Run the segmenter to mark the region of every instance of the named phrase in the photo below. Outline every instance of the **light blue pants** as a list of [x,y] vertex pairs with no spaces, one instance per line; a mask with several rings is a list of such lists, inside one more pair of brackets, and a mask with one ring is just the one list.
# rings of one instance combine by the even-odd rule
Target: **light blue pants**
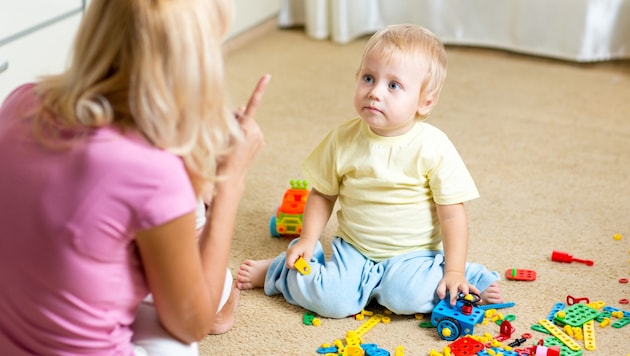
[[[297,270],[285,268],[286,253],[281,254],[273,260],[266,275],[264,290],[267,295],[282,294],[289,303],[300,306],[325,317],[342,318],[359,313],[373,299],[386,308],[399,315],[406,315],[431,312],[439,300],[436,294],[436,288],[443,275],[443,254],[431,251],[418,251],[396,256],[382,262],[375,262],[367,258],[352,246],[337,236],[332,242],[332,256],[327,262],[321,244],[318,240],[310,263],[311,271],[309,275],[301,275]],[[489,271],[479,264],[466,263],[466,279],[482,292],[500,277],[498,273]],[[291,244],[298,240],[294,239]]]

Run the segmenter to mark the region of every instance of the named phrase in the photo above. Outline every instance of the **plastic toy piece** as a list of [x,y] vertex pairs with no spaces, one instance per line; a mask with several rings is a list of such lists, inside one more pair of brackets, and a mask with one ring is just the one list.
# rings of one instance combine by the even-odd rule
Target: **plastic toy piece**
[[346,342],[346,349],[352,346],[360,347],[359,346],[362,341],[360,337],[357,335],[355,331],[348,331],[345,338]]
[[556,251],[554,250],[551,257],[552,261],[558,262],[567,263],[577,262],[585,264],[589,266],[591,266],[595,263],[591,260],[588,260],[575,258],[571,255],[565,252],[560,251]]
[[304,208],[309,194],[308,186],[308,182],[304,180],[290,180],[291,188],[287,189],[283,196],[281,205],[277,209],[275,214],[270,219],[270,232],[273,237],[298,237],[301,233]]
[[607,304],[603,301],[595,301],[587,303],[587,307],[588,306],[594,309],[601,309],[605,307],[606,305]]
[[630,318],[628,317],[624,317],[615,322],[611,325],[614,328],[620,328],[630,324]]
[[303,275],[307,275],[311,272],[311,268],[309,264],[301,257],[299,257],[294,264],[294,266],[297,270],[297,271]]
[[563,326],[568,325],[575,327],[580,327],[585,323],[596,318],[600,313],[599,311],[588,306],[584,304],[574,304],[569,307],[563,310],[564,313],[557,313],[554,319],[555,322]]
[[306,325],[319,326],[321,325],[321,321],[320,319],[315,317],[315,313],[308,311],[310,312],[306,312],[303,316],[303,324]]
[[577,298],[570,295],[569,294],[566,298],[567,305],[569,305],[569,306],[583,302],[584,302],[587,304],[591,303],[588,297]]
[[511,351],[504,349],[500,347],[487,347],[487,348],[481,351],[476,354],[478,356],[496,356],[500,355],[505,356],[519,356],[523,355],[515,351]]
[[[436,326],[439,335],[443,340],[452,341],[463,335],[469,335],[473,334],[475,325],[481,323],[485,315],[483,310],[475,306],[475,303],[464,299],[467,297],[461,294],[457,299],[456,305],[452,306],[448,298],[440,301],[433,310],[431,316],[431,323]],[[476,298],[475,302],[479,300],[479,296],[473,294]],[[470,313],[468,315],[464,314],[463,309]]]
[[517,347],[521,345],[527,341],[527,338],[523,337],[515,339],[513,342],[512,342],[507,345],[510,347]]
[[547,334],[550,334],[550,332],[541,325],[539,324],[533,324],[531,327],[532,331],[533,330]]
[[465,356],[474,355],[481,351],[485,348],[484,344],[470,337],[464,337],[448,345],[452,354],[459,356]]
[[337,354],[338,350],[338,348],[334,346],[330,346],[322,347],[324,346],[317,348],[316,352],[320,354]]
[[386,350],[378,347],[378,345],[374,344],[361,344],[361,348],[365,351],[365,356],[390,356],[390,352]]
[[559,303],[555,303],[548,315],[547,318],[549,321],[553,321],[554,318],[556,313],[561,310],[563,310],[566,306],[567,305],[561,302],[557,302]]
[[576,351],[581,349],[580,345],[578,344],[566,334],[547,319],[542,319],[538,322],[554,336],[558,339],[570,349]]
[[306,312],[303,316],[303,324],[306,325],[313,325],[313,321],[315,318],[315,314],[312,312]]
[[560,349],[560,355],[563,356],[582,356],[584,352],[584,350],[583,349],[577,350],[573,350],[561,342],[558,338],[554,337],[549,337],[551,338],[544,339],[543,345],[548,347],[550,348],[555,347],[559,347]]
[[494,338],[495,339],[499,341],[504,341],[510,338],[513,333],[514,333],[515,329],[508,320],[503,320],[500,325],[500,335],[499,335]]
[[622,312],[624,317],[629,317],[630,319],[630,311],[624,311],[614,307],[610,306],[606,306],[602,309],[605,311],[614,312],[620,311]]
[[596,349],[595,341],[594,324],[593,320],[591,320],[583,324],[584,347],[587,350],[592,351]]
[[506,270],[505,275],[508,280],[523,281],[534,281],[536,278],[536,273],[534,270],[528,269],[522,269],[510,268]]
[[534,350],[534,351],[533,355],[540,356],[560,356],[560,347],[556,346],[551,346],[549,347],[541,345],[537,345]]
[[515,306],[515,303],[513,302],[505,302],[507,303],[488,304],[480,305],[476,307],[479,308],[483,310],[496,309],[501,309],[513,307]]
[[376,314],[371,317],[364,323],[355,330],[357,337],[361,337],[362,336],[368,331],[376,325],[381,322],[383,316],[380,314]]

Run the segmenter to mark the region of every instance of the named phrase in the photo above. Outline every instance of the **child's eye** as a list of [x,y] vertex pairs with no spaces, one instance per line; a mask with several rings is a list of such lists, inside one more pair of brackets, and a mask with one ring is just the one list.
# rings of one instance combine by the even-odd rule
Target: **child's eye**
[[401,88],[399,84],[395,82],[390,82],[392,83],[389,83],[388,87],[393,90],[397,90]]
[[363,81],[367,83],[373,83],[374,81],[374,80],[373,76],[369,75],[364,75],[363,77]]

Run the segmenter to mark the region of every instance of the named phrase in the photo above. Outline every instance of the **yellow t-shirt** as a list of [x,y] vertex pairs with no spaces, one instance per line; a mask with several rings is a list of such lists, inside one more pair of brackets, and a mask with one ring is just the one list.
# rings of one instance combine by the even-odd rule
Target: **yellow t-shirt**
[[314,188],[326,195],[337,195],[340,208],[337,213],[339,226],[337,234],[373,261],[381,261],[397,255],[417,250],[443,250],[435,204],[447,205],[459,203],[477,198],[479,194],[474,182],[463,161],[452,143],[444,133],[430,124],[419,122],[407,133],[394,137],[385,137],[374,134],[359,117],[341,124],[330,132],[307,158],[302,167],[303,173]]

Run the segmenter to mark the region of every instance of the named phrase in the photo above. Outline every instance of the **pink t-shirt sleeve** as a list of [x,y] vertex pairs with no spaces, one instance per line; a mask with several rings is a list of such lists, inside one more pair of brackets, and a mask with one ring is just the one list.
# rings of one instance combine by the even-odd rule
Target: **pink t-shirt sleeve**
[[137,209],[137,228],[141,230],[156,227],[195,210],[196,206],[196,198],[182,161],[177,157],[163,153],[154,158],[159,160],[160,164],[157,170],[153,165],[138,168],[130,175],[143,175],[143,181],[139,182],[134,179],[129,179],[136,184],[126,185],[127,191],[121,193],[136,197]]

